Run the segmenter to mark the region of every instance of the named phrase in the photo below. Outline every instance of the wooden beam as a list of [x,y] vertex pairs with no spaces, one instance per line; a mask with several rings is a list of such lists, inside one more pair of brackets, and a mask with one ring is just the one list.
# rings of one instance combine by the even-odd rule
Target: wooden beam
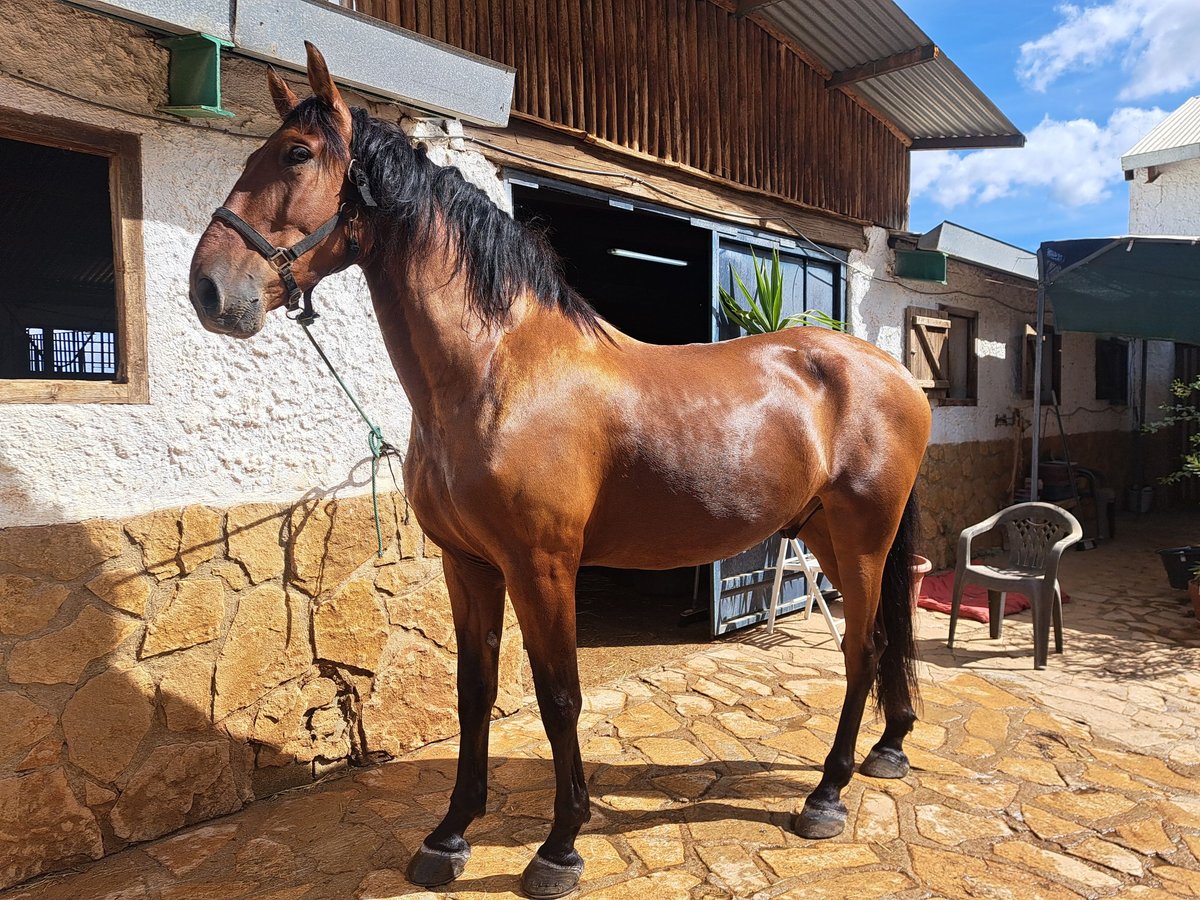
[[[651,157],[578,131],[514,112],[507,129],[465,126],[466,137],[485,141],[497,149],[474,144],[484,156],[497,165],[527,171],[674,208],[693,215],[745,225],[792,236],[801,235],[819,243],[849,250],[866,248],[865,226],[869,223],[819,210],[767,192],[745,187],[678,163]],[[636,176],[636,182],[620,175],[623,171]],[[514,152],[533,159],[508,156],[508,151]]]
[[924,138],[914,138],[910,146],[910,150],[955,149],[995,148],[1017,148],[1025,146],[1026,138],[1022,133],[1013,135],[971,136]]
[[775,4],[781,0],[738,0],[737,6],[735,12],[735,16],[741,18],[763,8]]
[[940,49],[932,44],[926,44],[862,64],[834,72],[830,78],[826,88],[832,89],[932,61],[940,56]]

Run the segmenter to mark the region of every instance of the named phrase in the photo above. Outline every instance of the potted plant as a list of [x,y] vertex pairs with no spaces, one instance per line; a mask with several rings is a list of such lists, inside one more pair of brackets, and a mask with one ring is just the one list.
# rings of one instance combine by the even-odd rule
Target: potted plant
[[845,323],[819,310],[810,310],[787,316],[783,316],[784,280],[778,250],[773,248],[770,269],[751,252],[756,278],[755,290],[751,293],[731,264],[730,271],[733,282],[744,300],[745,306],[729,291],[722,286],[719,291],[722,310],[727,320],[750,334],[775,332],[791,326],[814,325],[827,327],[837,331],[845,331]]
[[[1165,428],[1180,425],[1200,426],[1200,376],[1197,376],[1192,382],[1177,380],[1171,385],[1171,392],[1175,400],[1161,407],[1165,415],[1160,420],[1143,425],[1143,432],[1155,433]],[[1167,572],[1169,582],[1174,589],[1187,588],[1192,595],[1193,604],[1197,604],[1196,584],[1197,572],[1200,568],[1200,546],[1190,545],[1157,550]],[[1188,478],[1200,477],[1200,427],[1188,439],[1188,448],[1182,455],[1178,469],[1159,479],[1162,484],[1173,484]]]
[[912,590],[911,595],[911,605],[915,610],[920,596],[924,578],[933,568],[932,560],[918,554],[913,554],[911,565]]

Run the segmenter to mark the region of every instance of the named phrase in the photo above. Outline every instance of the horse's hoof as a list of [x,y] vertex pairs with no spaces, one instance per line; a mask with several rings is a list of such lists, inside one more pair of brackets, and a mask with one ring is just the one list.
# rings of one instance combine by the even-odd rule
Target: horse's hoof
[[423,887],[434,887],[453,881],[461,875],[470,856],[470,848],[465,841],[463,849],[456,851],[447,851],[431,848],[423,843],[410,862],[407,871],[407,877],[410,882]]
[[794,817],[792,825],[793,831],[801,837],[808,839],[827,839],[841,834],[844,829],[847,813],[845,806],[840,802],[836,808],[818,807],[806,803],[802,811]]
[[577,887],[585,864],[581,856],[572,851],[573,861],[567,864],[560,864],[552,862],[536,854],[526,868],[522,876],[522,889],[527,896],[536,900],[548,900],[566,895]]
[[904,778],[910,771],[909,761],[903,751],[885,747],[875,747],[869,753],[860,766],[860,773],[869,777],[892,779]]

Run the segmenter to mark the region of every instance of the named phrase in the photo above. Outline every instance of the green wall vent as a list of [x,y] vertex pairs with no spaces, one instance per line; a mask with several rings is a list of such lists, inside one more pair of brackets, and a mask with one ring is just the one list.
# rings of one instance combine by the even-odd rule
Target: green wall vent
[[947,284],[947,254],[939,251],[907,250],[895,250],[895,273],[896,277]]
[[186,118],[220,118],[231,117],[235,114],[221,107],[221,48],[232,46],[231,42],[203,33],[161,39],[159,43],[170,51],[168,83],[168,104],[159,107],[159,111]]

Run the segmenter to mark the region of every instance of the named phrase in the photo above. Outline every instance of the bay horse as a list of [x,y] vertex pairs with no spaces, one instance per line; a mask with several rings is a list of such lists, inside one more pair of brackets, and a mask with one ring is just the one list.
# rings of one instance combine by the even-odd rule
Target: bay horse
[[637,342],[606,322],[567,284],[546,241],[517,223],[451,167],[438,167],[397,128],[346,106],[319,51],[306,43],[312,97],[301,101],[273,70],[268,85],[282,124],[258,149],[199,241],[190,271],[190,297],[205,329],[243,339],[256,334],[271,310],[296,307],[324,276],[356,263],[364,272],[389,355],[413,411],[403,475],[407,497],[426,536],[441,548],[457,638],[461,750],[448,813],[411,859],[408,878],[424,887],[448,883],[463,872],[471,849],[463,833],[485,810],[489,721],[497,690],[498,649],[507,590],[523,633],[556,775],[553,824],[522,878],[524,892],[535,898],[559,897],[577,886],[584,864],[573,844],[591,812],[576,730],[581,704],[576,654],[575,581],[580,565],[656,569],[701,565],[736,553],[780,532],[803,539],[844,599],[846,696],[821,779],[791,824],[806,838],[828,838],[843,831],[847,813],[839,795],[853,774],[855,745],[867,698],[874,690],[886,727],[860,769],[870,776],[899,778],[909,771],[902,744],[917,716],[909,566],[916,519],[912,493],[930,431],[930,404],[908,373],[886,353],[854,337],[810,326],[704,345],[660,346]]

